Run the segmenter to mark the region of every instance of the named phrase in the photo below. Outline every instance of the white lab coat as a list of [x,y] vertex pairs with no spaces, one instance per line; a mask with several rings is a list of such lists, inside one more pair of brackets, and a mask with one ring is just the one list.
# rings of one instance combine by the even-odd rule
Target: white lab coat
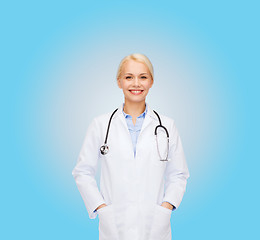
[[[172,240],[170,221],[172,210],[160,206],[162,202],[166,201],[174,205],[177,209],[181,202],[186,188],[186,184],[189,174],[182,146],[181,140],[173,120],[159,113],[162,123],[167,129],[169,133],[170,143],[168,162],[160,161],[157,150],[156,139],[154,134],[155,128],[159,123],[158,118],[147,103],[147,111],[137,143],[136,148],[136,157],[134,157],[133,147],[130,135],[125,118],[122,111],[124,105],[121,104],[112,119],[110,126],[107,143],[109,147],[109,152],[105,155],[100,154],[100,147],[104,144],[108,123],[112,112],[94,118],[87,131],[83,145],[79,155],[78,161],[72,173],[85,204],[90,218],[95,219],[98,213],[99,219],[99,240]],[[98,162],[101,161],[100,186],[100,191],[95,178]],[[108,205],[94,212],[97,207],[104,203]],[[163,152],[167,145],[164,142],[164,147],[160,146]]]

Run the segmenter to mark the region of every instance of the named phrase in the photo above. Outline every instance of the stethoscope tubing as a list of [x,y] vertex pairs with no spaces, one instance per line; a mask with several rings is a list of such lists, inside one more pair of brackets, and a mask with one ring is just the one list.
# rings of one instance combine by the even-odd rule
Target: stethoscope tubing
[[[166,127],[162,125],[160,117],[158,113],[154,110],[152,111],[157,115],[159,122],[159,126],[158,124],[155,128],[155,132],[154,133],[156,137],[157,146],[158,154],[160,158],[161,161],[168,161],[169,143],[169,134]],[[163,128],[165,130],[167,137],[167,155],[165,159],[162,159],[161,154],[160,156],[158,141],[157,134],[157,130],[159,127]],[[108,154],[109,148],[107,144],[108,135],[112,118],[115,113],[118,109],[118,108],[114,110],[110,117],[107,129],[104,145],[101,146],[100,149],[102,155]]]
[[113,113],[112,113],[110,118],[109,121],[106,134],[104,145],[108,144],[107,143],[108,134],[111,122],[113,116],[118,109],[119,108],[115,109]]

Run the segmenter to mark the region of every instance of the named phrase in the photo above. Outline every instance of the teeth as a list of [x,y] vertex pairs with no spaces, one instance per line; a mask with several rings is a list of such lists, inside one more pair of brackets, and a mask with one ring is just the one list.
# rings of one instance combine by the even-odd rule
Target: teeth
[[141,91],[142,90],[138,90],[134,91],[133,90],[130,92],[136,93],[140,93]]

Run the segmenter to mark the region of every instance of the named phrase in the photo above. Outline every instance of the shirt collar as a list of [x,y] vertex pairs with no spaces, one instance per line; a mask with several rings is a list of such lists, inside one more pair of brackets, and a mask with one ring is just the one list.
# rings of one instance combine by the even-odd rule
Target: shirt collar
[[[137,117],[139,118],[143,117],[144,119],[147,112],[147,105],[145,102],[145,107],[146,105],[144,112]],[[122,111],[125,117],[126,118],[131,117],[131,118],[133,117],[129,114],[125,113],[123,109],[125,104],[124,102],[123,105]]]

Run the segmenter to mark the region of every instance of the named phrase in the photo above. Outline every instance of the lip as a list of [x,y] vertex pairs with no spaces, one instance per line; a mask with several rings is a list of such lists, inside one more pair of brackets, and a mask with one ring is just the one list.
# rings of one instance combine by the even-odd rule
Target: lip
[[[139,95],[143,93],[142,92],[145,90],[136,89],[132,89],[130,90],[129,90],[131,94],[135,95]],[[140,91],[138,93],[134,93],[133,91]]]

